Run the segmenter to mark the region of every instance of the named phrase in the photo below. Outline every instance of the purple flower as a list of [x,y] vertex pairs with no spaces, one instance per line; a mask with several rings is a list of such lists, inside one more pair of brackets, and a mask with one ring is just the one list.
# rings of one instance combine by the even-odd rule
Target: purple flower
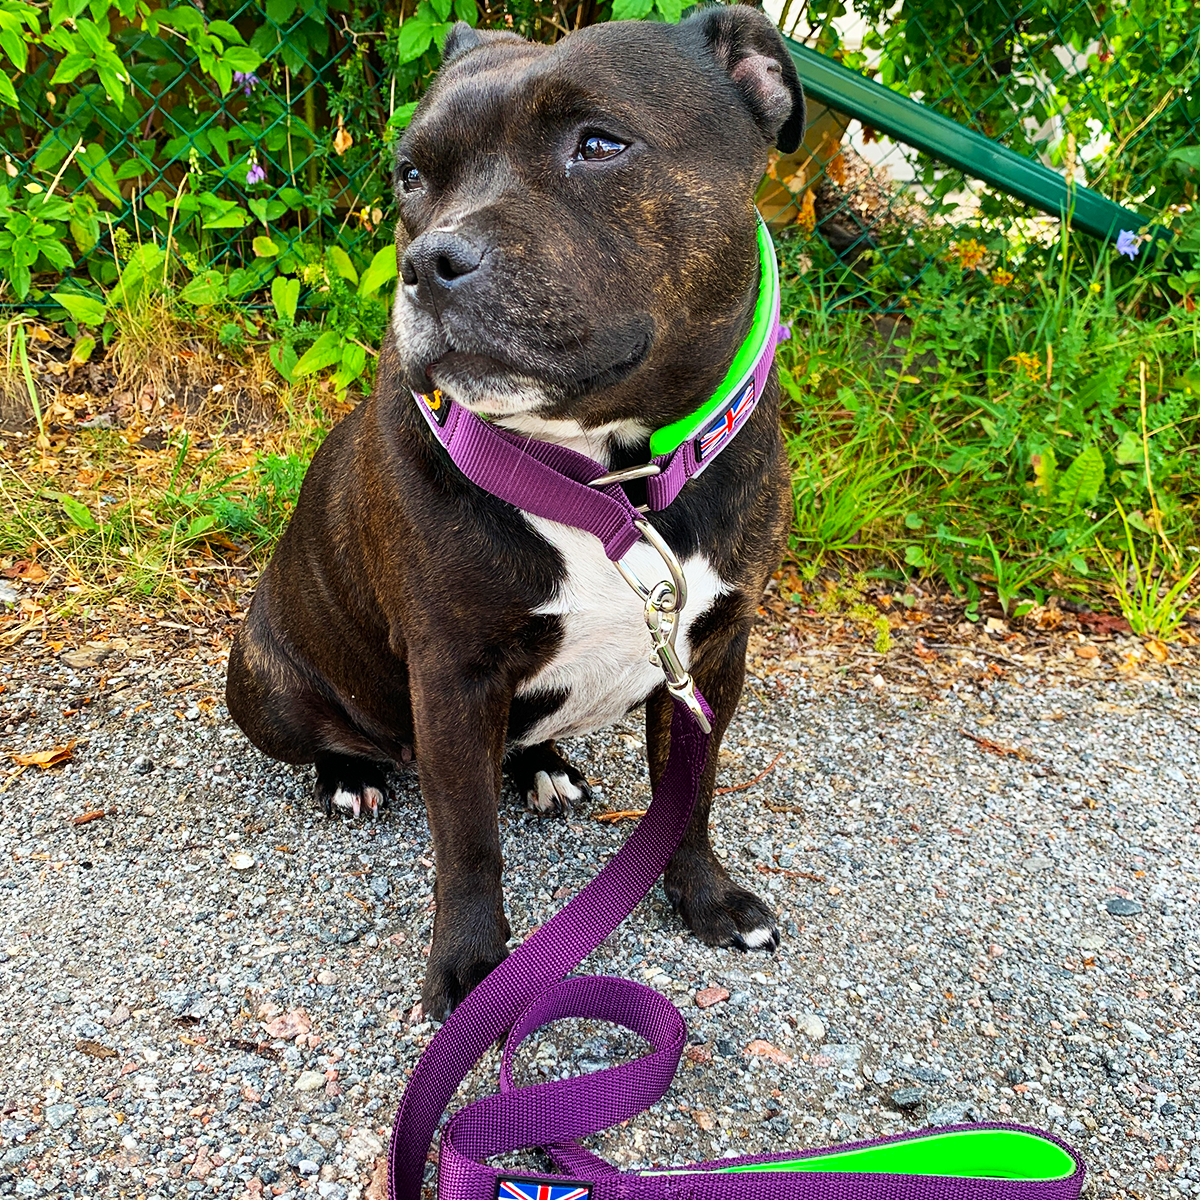
[[784,341],[789,340],[792,336],[792,331],[790,323],[780,323],[778,329],[778,334],[777,341]]
[[262,182],[266,179],[266,174],[264,168],[259,163],[255,162],[250,165],[247,175],[247,185],[254,185]]
[[1131,261],[1135,259],[1139,252],[1139,239],[1130,231],[1124,230],[1119,233],[1116,244],[1117,253],[1129,256]]
[[246,97],[250,97],[253,90],[254,86],[260,82],[257,76],[252,72],[246,72],[234,71],[232,77],[235,84],[242,87]]

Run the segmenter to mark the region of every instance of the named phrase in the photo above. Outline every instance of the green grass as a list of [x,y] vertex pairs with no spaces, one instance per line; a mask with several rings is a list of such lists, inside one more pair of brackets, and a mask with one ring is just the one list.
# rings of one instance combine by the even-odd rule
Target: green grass
[[1200,314],[1167,286],[1167,270],[1150,265],[1137,272],[1065,239],[996,284],[986,269],[966,271],[956,262],[937,263],[894,318],[851,309],[828,315],[830,273],[788,274],[789,248],[784,242],[785,296],[794,335],[779,348],[795,510],[790,553],[798,564],[838,555],[893,576],[939,578],[974,605],[986,587],[1010,616],[1055,591],[1095,600],[1112,589],[1105,557],[1124,547],[1120,506],[1144,559],[1156,544],[1164,592],[1182,578],[1191,587],[1200,550]]

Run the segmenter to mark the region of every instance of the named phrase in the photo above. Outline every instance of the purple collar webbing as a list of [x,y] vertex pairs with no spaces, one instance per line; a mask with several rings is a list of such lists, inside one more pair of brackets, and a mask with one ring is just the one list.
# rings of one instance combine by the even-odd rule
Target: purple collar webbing
[[[563,446],[524,437],[488,422],[438,392],[428,396],[414,393],[417,406],[461,473],[480,488],[526,512],[594,533],[601,541],[610,560],[618,560],[640,537],[633,524],[639,515],[617,482],[598,488],[588,486],[589,481],[607,473],[606,467]],[[687,438],[677,449],[652,460],[659,472],[646,480],[648,508],[653,512],[666,508],[679,494],[686,483],[707,468],[731,442],[756,407],[766,387],[779,334],[779,309],[776,295],[767,345],[744,384],[695,436]]]

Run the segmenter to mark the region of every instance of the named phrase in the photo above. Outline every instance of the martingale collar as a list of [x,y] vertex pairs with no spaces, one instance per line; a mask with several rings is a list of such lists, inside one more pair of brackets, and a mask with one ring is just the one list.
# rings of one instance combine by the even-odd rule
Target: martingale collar
[[[650,441],[651,462],[611,473],[598,463],[563,447],[520,436],[490,423],[436,391],[430,394],[414,393],[416,404],[460,471],[479,486],[526,511],[587,529],[602,538],[610,558],[618,558],[636,539],[636,535],[614,555],[603,532],[609,524],[598,511],[582,524],[569,514],[579,515],[582,498],[578,493],[560,516],[539,503],[529,504],[513,496],[537,495],[533,479],[549,484],[546,468],[567,475],[567,480],[593,489],[636,514],[618,484],[645,477],[649,511],[665,509],[678,495],[685,484],[709,466],[749,419],[765,388],[779,335],[780,284],[775,249],[761,217],[757,229],[760,278],[752,326],[715,393],[693,413],[653,432]],[[522,460],[531,473],[528,487],[514,482],[512,471],[522,469]]]

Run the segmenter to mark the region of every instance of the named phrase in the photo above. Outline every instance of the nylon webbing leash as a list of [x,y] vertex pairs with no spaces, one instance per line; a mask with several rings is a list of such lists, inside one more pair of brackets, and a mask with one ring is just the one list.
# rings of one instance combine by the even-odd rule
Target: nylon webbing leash
[[[707,467],[745,424],[766,387],[779,331],[779,286],[773,246],[759,223],[760,287],[752,326],[718,391],[691,415],[650,437],[651,463],[617,472],[565,447],[524,438],[489,423],[439,394],[414,397],[435,436],[465,478],[525,512],[586,530],[600,539],[607,555],[642,601],[653,654],[674,700],[668,760],[646,813],[622,848],[589,884],[471,991],[434,1036],[414,1069],[396,1117],[389,1152],[390,1200],[420,1200],[425,1165],[438,1123],[462,1081],[492,1044],[507,1034],[498,1093],[462,1107],[445,1126],[438,1161],[438,1200],[1078,1200],[1085,1168],[1075,1150],[1040,1130],[984,1124],[928,1131],[833,1148],[704,1163],[656,1171],[621,1172],[576,1142],[649,1109],[671,1086],[686,1037],[683,1019],[667,998],[631,980],[567,976],[635,909],[663,872],[689,824],[709,753],[712,714],[674,647],[686,600],[686,581],[675,554],[619,486],[627,479],[646,478],[649,512],[667,507],[686,483]],[[545,1024],[568,1017],[604,1020],[637,1032],[653,1049],[643,1058],[576,1077],[517,1088],[511,1066],[520,1043]],[[563,1174],[549,1179],[488,1167],[485,1160],[514,1151],[541,1147]],[[669,578],[647,586],[624,558],[642,540],[660,556]]]

